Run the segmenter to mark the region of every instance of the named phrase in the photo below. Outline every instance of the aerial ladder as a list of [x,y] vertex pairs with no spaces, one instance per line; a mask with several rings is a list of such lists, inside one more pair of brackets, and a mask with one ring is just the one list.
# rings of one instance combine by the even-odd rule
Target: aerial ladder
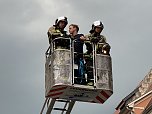
[[[96,48],[99,45],[104,45],[100,43],[96,44],[92,43],[93,51],[93,56],[92,65],[88,68],[92,70],[85,72],[83,77],[77,76],[77,73],[79,69],[80,68],[75,65],[74,55],[75,57],[74,46],[74,39],[73,41],[69,38],[59,37],[52,40],[52,41],[49,48],[47,50],[45,54],[46,55],[45,72],[45,96],[46,98],[43,106],[41,110],[40,114],[43,114],[44,110],[46,110],[46,114],[53,114],[52,111],[57,111],[61,114],[71,114],[72,109],[76,101],[86,102],[91,103],[96,103],[103,104],[113,93],[113,89],[112,70],[112,64],[111,57],[110,55],[106,55],[99,53],[97,53]],[[88,74],[93,74],[93,79],[90,79],[93,81],[93,85],[88,85],[85,83],[77,83],[77,80],[85,80],[87,83],[87,75],[90,75]],[[60,107],[55,104],[62,103],[63,103],[63,107]],[[58,45],[58,43],[59,43],[63,42],[62,46]],[[47,107],[46,109],[44,108]]]
[[[57,99],[53,99],[55,98],[51,99],[51,100],[50,102],[50,98],[46,98],[45,102],[44,103],[43,107],[40,113],[41,114],[43,114],[44,108],[47,103],[48,106],[46,114],[52,114],[50,113],[54,110],[60,111],[60,114],[70,114],[75,103],[75,101],[73,100]],[[60,108],[61,107],[57,107],[55,108],[54,106],[56,102],[63,102],[64,103],[64,107]]]

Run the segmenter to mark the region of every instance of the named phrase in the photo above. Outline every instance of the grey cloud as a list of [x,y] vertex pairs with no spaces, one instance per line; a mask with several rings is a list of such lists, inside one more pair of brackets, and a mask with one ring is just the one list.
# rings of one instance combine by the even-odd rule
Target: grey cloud
[[[90,29],[92,22],[98,19],[102,20],[105,26],[103,33],[106,37],[112,48],[111,53],[113,64],[114,94],[108,101],[102,105],[77,102],[71,114],[86,113],[90,114],[95,113],[104,113],[109,114],[113,113],[116,106],[121,99],[137,86],[138,82],[143,78],[152,66],[151,60],[152,56],[150,52],[151,46],[151,23],[152,17],[150,14],[152,1],[140,1],[136,0],[132,1],[110,0],[111,1],[104,0],[100,1],[96,0],[71,1],[71,0],[64,1],[60,0],[45,1],[15,0],[10,1],[8,0],[0,0],[0,12],[1,16],[0,21],[0,53],[0,86],[1,92],[0,99],[1,113],[10,113],[14,114],[25,113],[39,113],[44,99],[44,66],[45,58],[44,53],[48,46],[47,36],[46,33],[49,26],[54,23],[55,19],[59,16],[64,15],[68,17],[69,23],[77,23],[80,27],[80,32],[87,34]],[[5,110],[7,106],[9,110]]]

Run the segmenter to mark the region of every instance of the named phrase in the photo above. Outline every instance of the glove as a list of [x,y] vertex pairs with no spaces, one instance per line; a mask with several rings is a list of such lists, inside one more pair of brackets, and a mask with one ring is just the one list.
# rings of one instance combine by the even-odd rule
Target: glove
[[97,37],[92,37],[90,41],[93,43],[98,43],[99,42],[99,38]]
[[105,50],[109,51],[111,47],[110,46],[109,44],[104,44],[103,46],[103,50]]

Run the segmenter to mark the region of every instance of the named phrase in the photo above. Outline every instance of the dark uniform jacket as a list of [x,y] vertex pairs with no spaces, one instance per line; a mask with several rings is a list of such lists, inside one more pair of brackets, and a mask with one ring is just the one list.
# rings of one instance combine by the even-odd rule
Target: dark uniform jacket
[[83,51],[83,47],[84,41],[82,41],[81,42],[80,37],[85,35],[81,34],[76,34],[78,35],[74,36],[74,52],[81,53],[82,55]]
[[85,35],[82,34],[78,34],[73,37],[70,36],[74,43],[74,55],[75,63],[77,63],[80,58],[83,58],[83,49],[84,41],[82,41],[81,42],[80,37]]

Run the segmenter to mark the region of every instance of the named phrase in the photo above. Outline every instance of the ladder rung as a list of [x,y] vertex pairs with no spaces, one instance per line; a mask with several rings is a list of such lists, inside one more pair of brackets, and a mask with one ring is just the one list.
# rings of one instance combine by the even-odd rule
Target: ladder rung
[[93,79],[89,79],[88,77],[88,80],[95,80]]
[[66,109],[58,108],[53,108],[53,110],[56,110],[67,111]]
[[[61,111],[62,113],[61,114],[64,114],[66,112],[66,114],[70,114],[73,107],[75,103],[75,101],[72,100],[66,100],[66,99],[52,99],[51,102],[49,103],[49,106],[48,108],[46,114],[51,114],[52,110]],[[55,103],[57,100],[58,102],[64,102],[65,104],[63,108],[61,107],[61,108],[59,107],[59,108],[53,108]],[[68,105],[69,104],[69,105]],[[68,106],[68,107],[67,107]]]
[[56,101],[61,102],[70,102],[68,100],[60,99],[56,99]]
[[85,79],[87,78],[75,77],[73,78],[78,79]]

